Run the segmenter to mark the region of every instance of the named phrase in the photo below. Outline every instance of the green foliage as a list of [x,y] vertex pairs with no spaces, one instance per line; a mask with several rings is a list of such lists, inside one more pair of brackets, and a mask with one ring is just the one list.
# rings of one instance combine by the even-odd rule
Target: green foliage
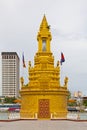
[[68,106],[77,106],[77,103],[75,102],[71,102],[73,103],[68,103]]
[[84,100],[83,103],[84,106],[87,106],[87,100]]
[[5,97],[4,102],[5,103],[14,103],[14,99],[15,100],[17,99],[14,97]]
[[69,100],[71,97],[71,92],[69,91],[67,99]]

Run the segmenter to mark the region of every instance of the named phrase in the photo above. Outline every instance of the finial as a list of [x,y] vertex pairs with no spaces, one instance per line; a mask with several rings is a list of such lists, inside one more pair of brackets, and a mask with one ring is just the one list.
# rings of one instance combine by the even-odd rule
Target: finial
[[[47,22],[45,14],[44,15],[42,21],[40,25],[39,31],[37,36],[37,40],[40,39],[40,35],[42,40],[43,40],[45,37],[45,40],[48,36],[49,38],[50,42],[52,38],[50,30],[50,25],[48,25],[48,22]],[[42,38],[43,38],[43,39],[42,39]]]
[[29,70],[31,67],[31,61],[29,61]]
[[44,15],[40,26],[40,30],[44,29],[48,29],[49,31],[49,26],[47,22],[45,14]]
[[59,66],[60,62],[58,60],[57,63],[57,68]]
[[24,83],[24,78],[22,76],[20,79],[21,83],[21,87],[23,87]]
[[64,82],[64,86],[67,87],[68,81],[68,77],[65,77]]

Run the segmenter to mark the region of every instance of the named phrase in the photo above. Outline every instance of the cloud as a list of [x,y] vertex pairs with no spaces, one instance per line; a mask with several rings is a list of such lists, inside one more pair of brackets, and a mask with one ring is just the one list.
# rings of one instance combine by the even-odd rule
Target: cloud
[[54,37],[58,37],[62,40],[74,40],[72,41],[77,40],[87,40],[87,32],[83,31],[85,32],[79,31],[81,32],[76,31],[78,32],[65,33],[61,30],[61,31],[55,28],[52,28],[51,30]]

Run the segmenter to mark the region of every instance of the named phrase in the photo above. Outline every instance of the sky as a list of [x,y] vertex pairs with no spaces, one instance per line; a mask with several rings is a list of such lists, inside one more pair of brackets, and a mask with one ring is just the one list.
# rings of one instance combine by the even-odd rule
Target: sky
[[69,79],[68,85],[68,89],[73,92],[78,91],[82,91],[83,95],[87,96],[87,43],[87,0],[0,0],[0,52],[12,51],[17,52],[20,58],[20,77],[23,75],[25,79],[25,83],[29,82],[28,81],[28,70],[26,67],[25,71],[22,67],[22,54],[24,51],[25,60],[27,67],[28,65],[28,61],[32,61],[32,67],[34,64],[34,58],[35,54],[37,51],[37,33],[38,33],[41,22],[44,15],[45,14],[49,25],[52,26],[50,30],[52,34],[51,49],[55,59],[54,61],[55,67],[57,62],[60,58],[61,53],[62,51],[65,57],[65,61],[61,67],[61,85],[65,84],[64,83],[64,78],[66,75]]

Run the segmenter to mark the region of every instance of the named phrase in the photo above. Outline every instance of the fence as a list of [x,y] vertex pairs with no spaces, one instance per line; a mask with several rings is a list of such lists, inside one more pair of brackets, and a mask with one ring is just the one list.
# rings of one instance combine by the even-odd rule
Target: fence
[[[0,112],[0,120],[9,120],[20,119],[20,112]],[[67,115],[67,119],[68,119],[79,120],[77,119],[82,120],[87,120],[87,112],[80,113],[78,112],[69,112]]]
[[0,120],[9,120],[10,119],[11,120],[16,119],[20,119],[20,113],[18,112],[0,112]]

